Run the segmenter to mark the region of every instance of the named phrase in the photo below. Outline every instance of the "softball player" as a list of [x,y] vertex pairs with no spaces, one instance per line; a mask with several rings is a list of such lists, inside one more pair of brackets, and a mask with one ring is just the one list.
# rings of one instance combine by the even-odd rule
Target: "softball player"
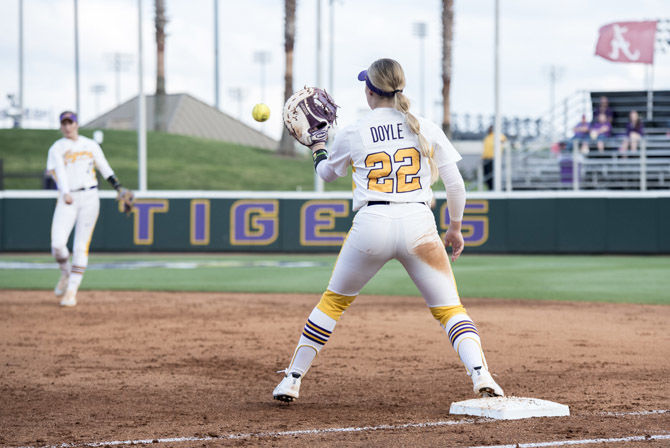
[[[494,380],[488,370],[477,328],[461,303],[444,245],[452,245],[452,262],[457,259],[464,247],[461,225],[465,203],[464,183],[456,164],[461,157],[438,126],[422,117],[415,117],[409,110],[409,100],[404,96],[405,78],[401,65],[392,59],[380,59],[358,75],[358,79],[365,82],[365,95],[371,111],[356,123],[339,131],[327,155],[324,142],[312,145],[316,172],[327,182],[346,175],[348,166],[352,164],[354,181],[353,208],[356,212],[352,227],[342,247],[326,291],[308,318],[284,377],[272,394],[275,399],[288,402],[298,398],[301,381],[315,358],[332,334],[337,322],[365,285],[387,261],[395,258],[401,262],[422,294],[431,312],[444,329],[473,383],[475,393],[480,396],[504,396],[503,390]],[[427,204],[432,200],[431,185],[439,175],[445,184],[451,221],[443,243],[438,234],[433,214]]]
[[[78,134],[78,119],[74,112],[66,111],[60,114],[60,129],[63,137],[55,142],[48,151],[47,170],[57,183],[59,194],[53,217],[51,232],[51,250],[61,270],[61,276],[54,290],[56,296],[61,297],[60,305],[70,307],[77,305],[76,295],[88,262],[88,250],[99,212],[99,199],[97,191],[98,185],[95,168],[99,170],[102,176],[118,191],[121,187],[100,146],[94,141]],[[67,247],[67,242],[74,226],[75,230],[73,244],[72,265],[69,261],[70,254]]]

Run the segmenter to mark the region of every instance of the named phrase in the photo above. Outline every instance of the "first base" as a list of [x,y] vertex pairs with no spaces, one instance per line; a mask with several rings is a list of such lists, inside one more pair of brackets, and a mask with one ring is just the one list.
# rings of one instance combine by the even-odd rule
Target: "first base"
[[486,398],[473,399],[452,403],[450,409],[450,414],[456,414],[478,416],[495,419],[510,420],[539,417],[570,416],[569,407],[565,405],[549,401],[534,398],[512,397],[492,397]]

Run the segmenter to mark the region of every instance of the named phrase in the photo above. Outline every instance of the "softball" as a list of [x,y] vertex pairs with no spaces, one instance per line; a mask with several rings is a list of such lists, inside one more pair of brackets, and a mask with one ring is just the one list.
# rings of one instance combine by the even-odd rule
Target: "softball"
[[263,122],[269,119],[270,113],[270,109],[265,103],[260,103],[255,105],[252,111],[252,115],[254,119],[259,122]]

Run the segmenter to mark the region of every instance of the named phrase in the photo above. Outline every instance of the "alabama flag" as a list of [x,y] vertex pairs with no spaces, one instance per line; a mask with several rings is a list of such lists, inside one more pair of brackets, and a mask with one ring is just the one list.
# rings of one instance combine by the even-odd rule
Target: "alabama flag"
[[654,54],[655,33],[657,28],[657,21],[643,21],[641,22],[621,22],[608,24],[600,28],[599,33],[599,38],[596,47],[595,54],[611,61],[617,62],[634,63],[642,63],[653,64]]

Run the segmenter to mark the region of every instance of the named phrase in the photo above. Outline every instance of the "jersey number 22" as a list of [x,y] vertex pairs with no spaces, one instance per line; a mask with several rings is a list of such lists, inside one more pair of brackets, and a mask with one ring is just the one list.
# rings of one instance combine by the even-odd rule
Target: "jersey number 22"
[[[392,156],[385,152],[380,152],[369,154],[365,160],[365,166],[371,169],[368,174],[368,189],[385,193],[401,193],[410,192],[421,189],[420,179],[417,175],[421,167],[420,151],[413,147],[398,149]],[[394,168],[394,161],[396,164],[395,175],[392,175]]]

